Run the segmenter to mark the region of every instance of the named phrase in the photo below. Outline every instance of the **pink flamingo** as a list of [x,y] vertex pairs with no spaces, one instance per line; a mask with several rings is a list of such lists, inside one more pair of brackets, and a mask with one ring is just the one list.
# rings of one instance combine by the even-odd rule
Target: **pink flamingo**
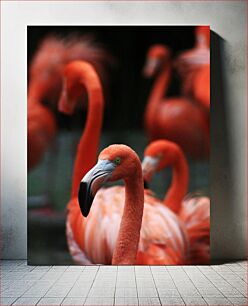
[[170,141],[164,140],[157,140],[148,145],[144,153],[144,159],[142,165],[144,178],[146,181],[150,181],[154,173],[159,171],[167,167],[171,166],[173,171],[171,184],[164,198],[163,203],[178,215],[183,222],[184,222],[188,232],[190,243],[190,258],[189,263],[194,264],[208,264],[210,261],[210,251],[209,247],[210,241],[210,199],[207,197],[193,194],[186,196],[188,188],[189,176],[189,171],[186,159],[182,151],[178,145]]
[[[100,75],[102,80],[106,82],[106,73],[104,68],[106,64],[111,62],[111,57],[103,49],[99,47],[88,37],[77,37],[73,36],[66,38],[60,39],[53,36],[48,36],[41,44],[31,63],[29,71],[29,76],[30,80],[28,90],[28,169],[34,168],[41,160],[49,145],[56,135],[57,128],[57,124],[53,108],[55,107],[62,89],[63,73],[65,65],[75,59],[85,60],[93,65]],[[46,101],[46,105],[42,102]]]
[[[86,174],[81,182],[78,197],[79,203],[83,216],[88,217],[85,220],[85,234],[80,237],[84,239],[85,252],[94,252],[96,257],[103,258],[99,261],[93,260],[93,262],[120,264],[179,264],[185,262],[187,254],[187,250],[183,228],[178,221],[177,217],[167,208],[155,198],[150,195],[144,197],[144,191],[141,164],[137,155],[132,149],[125,145],[111,145],[102,151],[99,157],[97,164]],[[124,180],[126,186],[121,188],[123,194],[119,195],[113,192],[113,187],[107,189],[111,191],[112,199],[116,199],[112,205],[108,202],[106,203],[107,198],[103,198],[106,189],[98,190],[106,181],[115,181],[120,179]],[[122,204],[120,200],[115,198],[115,196],[121,196]]]
[[151,77],[157,75],[155,82],[148,101],[145,113],[145,126],[150,139],[153,140],[162,138],[171,140],[179,144],[187,154],[194,158],[206,158],[208,154],[209,150],[208,116],[198,105],[193,103],[187,99],[182,97],[177,97],[163,98],[167,91],[171,74],[171,64],[170,53],[167,47],[160,45],[155,45],[150,48],[148,52],[146,65],[145,66],[144,72],[147,77]]
[[191,96],[203,106],[203,108],[209,111],[210,107],[210,31],[209,26],[197,26],[195,30],[196,40],[196,45],[193,49],[184,52],[179,55],[176,61],[176,66],[181,77],[183,81],[183,93],[188,96]]

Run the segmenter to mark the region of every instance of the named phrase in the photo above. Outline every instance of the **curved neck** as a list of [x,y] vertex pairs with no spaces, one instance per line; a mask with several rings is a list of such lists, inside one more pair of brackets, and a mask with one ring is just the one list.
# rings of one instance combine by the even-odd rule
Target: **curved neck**
[[73,177],[72,188],[72,197],[76,197],[78,193],[79,184],[83,176],[93,167],[96,162],[100,136],[103,118],[103,114],[104,102],[101,84],[98,76],[95,71],[92,71],[88,74],[84,74],[81,78],[80,83],[85,86],[88,96],[88,111],[85,128],[82,136],[78,145],[75,162],[74,163]]
[[140,232],[142,221],[144,205],[144,192],[142,174],[141,166],[139,164],[139,167],[135,173],[136,174],[125,181],[125,204],[123,214],[121,221],[119,233],[112,259],[112,264],[117,265],[119,264],[134,265],[136,262],[139,240],[140,240]]
[[172,181],[168,191],[165,196],[163,201],[165,205],[175,212],[176,213],[178,213],[181,207],[181,204],[186,194],[188,189],[189,177],[189,171],[187,162],[182,152],[178,151],[175,155],[175,160],[173,164],[171,165],[172,167]]
[[150,95],[148,101],[145,113],[145,121],[148,128],[148,129],[152,129],[153,126],[153,122],[155,118],[155,115],[157,111],[157,106],[160,104],[168,89],[171,72],[171,64],[167,62],[166,63],[162,68],[161,71],[154,84]]

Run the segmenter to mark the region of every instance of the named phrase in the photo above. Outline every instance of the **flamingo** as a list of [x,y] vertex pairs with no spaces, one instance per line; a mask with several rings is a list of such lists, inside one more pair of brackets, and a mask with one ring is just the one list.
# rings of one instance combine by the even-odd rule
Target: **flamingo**
[[210,31],[209,26],[197,26],[195,30],[196,41],[196,45],[193,49],[184,52],[179,55],[176,61],[176,66],[180,75],[181,75],[183,82],[183,91],[185,95],[191,96],[202,105],[204,109],[209,111],[210,107]]
[[54,138],[57,130],[57,126],[55,117],[53,113],[50,109],[45,106],[41,104],[37,104],[34,107],[28,104],[28,112],[27,121],[28,125],[27,134],[28,147],[27,145],[28,153],[28,170],[34,168],[41,160],[47,148]]
[[187,99],[182,97],[171,97],[164,99],[163,96],[165,95],[168,88],[172,68],[171,66],[170,51],[166,46],[160,45],[154,45],[149,50],[147,56],[147,61],[144,70],[145,77],[151,77],[157,74],[158,75],[150,95],[145,112],[145,126],[150,139],[153,140],[162,138],[171,140],[179,144],[187,154],[194,158],[207,158],[209,147],[208,117],[205,113],[198,105]]
[[182,151],[178,145],[168,140],[157,140],[148,145],[144,153],[144,159],[142,165],[144,177],[145,181],[150,181],[154,173],[163,169],[171,165],[173,171],[172,178],[172,182],[164,198],[163,203],[178,215],[185,224],[188,232],[190,244],[190,258],[189,263],[194,264],[208,264],[210,260],[210,200],[208,197],[197,195],[186,195],[188,189],[189,175],[189,168],[185,157]]
[[106,72],[105,68],[106,64],[112,63],[112,57],[102,48],[97,45],[90,36],[78,36],[74,35],[62,38],[50,35],[43,40],[37,52],[32,60],[29,71],[30,81],[28,92],[29,101],[41,103],[43,99],[50,104],[57,103],[62,89],[64,66],[74,60],[83,60],[89,62],[94,66],[100,77],[102,82],[106,81]]
[[[47,148],[54,138],[57,131],[57,124],[55,115],[53,110],[59,98],[62,87],[63,73],[65,65],[75,59],[85,60],[93,65],[98,72],[102,80],[106,82],[106,73],[104,68],[106,63],[111,63],[112,59],[103,49],[96,45],[90,37],[81,37],[71,36],[63,39],[52,36],[48,36],[42,42],[30,65],[29,74],[30,81],[28,91],[28,169],[34,168],[41,160]],[[43,103],[45,100],[46,104]]]
[[[108,188],[99,190],[93,204],[91,213],[87,219],[83,218],[81,213],[77,195],[82,177],[92,168],[96,161],[98,146],[101,130],[103,115],[104,102],[101,84],[97,74],[93,67],[89,63],[78,61],[74,61],[66,66],[65,73],[63,90],[59,104],[59,110],[70,115],[75,108],[78,95],[82,93],[82,87],[86,88],[89,97],[88,101],[89,107],[85,129],[79,143],[74,168],[72,183],[71,199],[68,204],[68,210],[66,226],[67,238],[69,250],[75,262],[82,264],[100,263],[110,264],[112,259],[124,204],[125,191],[123,186],[115,186]],[[186,262],[187,250],[187,239],[183,225],[173,213],[148,192],[146,192],[145,197],[146,201],[145,206],[145,213],[143,219],[144,224],[141,231],[141,241],[138,254],[137,263],[142,264],[178,264]],[[125,152],[126,147],[122,146]]]
[[[185,262],[187,251],[186,237],[182,226],[175,215],[159,201],[150,195],[148,196],[144,191],[142,171],[140,161],[136,153],[129,147],[125,145],[111,145],[103,150],[100,154],[97,164],[85,175],[80,184],[78,195],[78,201],[82,214],[86,219],[81,218],[81,222],[84,223],[84,234],[81,230],[81,242],[85,249],[85,254],[93,256],[93,262],[118,265],[149,264],[181,264]],[[126,187],[116,187],[121,188],[122,194],[114,193],[112,187],[98,191],[105,182],[110,181],[114,181],[123,179]],[[112,206],[107,200],[109,191],[111,196],[115,201]],[[104,195],[107,189],[107,196]],[[121,196],[121,201],[117,198]]]

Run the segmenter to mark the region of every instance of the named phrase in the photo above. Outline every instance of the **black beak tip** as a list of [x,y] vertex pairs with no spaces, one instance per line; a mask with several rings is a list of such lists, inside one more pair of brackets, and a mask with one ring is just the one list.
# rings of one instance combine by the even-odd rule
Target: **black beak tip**
[[88,184],[84,182],[81,182],[80,185],[78,195],[78,200],[81,212],[84,217],[87,217],[90,211],[91,206],[94,198],[90,190],[89,189]]

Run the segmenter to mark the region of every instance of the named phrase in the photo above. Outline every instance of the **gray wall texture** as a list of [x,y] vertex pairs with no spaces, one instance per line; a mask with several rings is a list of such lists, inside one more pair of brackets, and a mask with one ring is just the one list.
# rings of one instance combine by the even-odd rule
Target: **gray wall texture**
[[30,25],[55,24],[59,25],[108,24],[146,24],[183,25],[210,24],[212,32],[211,39],[212,43],[211,50],[211,94],[212,98],[211,131],[211,191],[212,195],[211,210],[211,251],[213,259],[218,260],[240,259],[246,257],[247,243],[247,207],[246,203],[247,191],[247,168],[246,164],[247,148],[247,131],[246,127],[247,111],[247,14],[246,1],[236,1],[177,1],[113,2],[53,1],[46,2],[34,1],[5,1],[1,3],[2,10],[1,45],[2,80],[1,115],[1,203],[2,257],[6,259],[25,259],[27,255],[27,214],[26,145],[26,71],[27,67],[26,56],[27,49],[26,26]]

